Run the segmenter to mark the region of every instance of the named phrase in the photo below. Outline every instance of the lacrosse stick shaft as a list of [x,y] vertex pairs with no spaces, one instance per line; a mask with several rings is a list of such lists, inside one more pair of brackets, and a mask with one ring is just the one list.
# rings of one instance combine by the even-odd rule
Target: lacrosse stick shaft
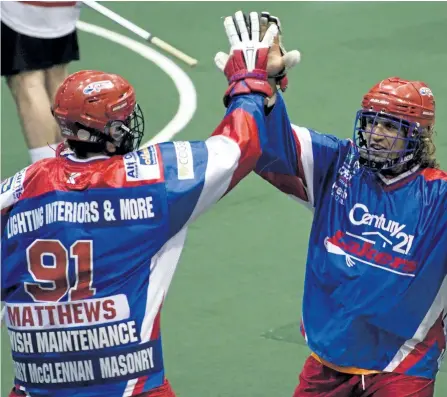
[[166,52],[176,57],[190,66],[195,66],[198,61],[157,37],[148,32],[109,9],[93,0],[84,0],[83,3],[99,13],[132,32],[152,44]]

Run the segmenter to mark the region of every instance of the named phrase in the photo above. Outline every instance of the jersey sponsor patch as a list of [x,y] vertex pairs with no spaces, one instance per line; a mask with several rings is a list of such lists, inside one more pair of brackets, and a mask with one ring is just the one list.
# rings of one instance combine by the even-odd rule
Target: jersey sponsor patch
[[126,181],[138,181],[159,179],[161,177],[160,166],[158,162],[157,152],[155,146],[150,146],[150,147],[124,155],[123,159],[126,173]]
[[352,267],[359,263],[364,264],[400,275],[414,277],[419,265],[412,254],[412,248],[415,238],[413,234],[407,233],[410,227],[387,216],[381,211],[370,211],[367,205],[360,203],[355,203],[347,214],[351,225],[346,223],[347,230],[339,230],[333,235],[325,238],[325,246],[328,252],[337,255],[345,255],[347,267]]
[[12,188],[13,188],[13,196],[15,200],[18,200],[21,195],[23,192],[23,187],[25,178],[25,174],[28,167],[19,172],[15,175]]
[[179,180],[194,179],[194,168],[192,151],[190,142],[186,141],[175,141],[174,144],[177,160],[178,178]]
[[[134,344],[123,349],[113,348],[106,351],[100,350],[95,352],[91,343],[105,340],[105,333],[101,332],[102,337],[95,337],[93,332],[97,329],[87,329],[80,337],[72,335],[70,339],[67,334],[49,337],[50,341],[46,343],[35,344],[39,353],[39,348],[52,351],[63,343],[67,345],[76,343],[82,354],[67,352],[60,354],[45,354],[45,359],[38,360],[34,357],[30,357],[25,354],[13,354],[13,362],[17,383],[21,386],[27,388],[36,387],[54,391],[53,396],[58,388],[63,388],[66,392],[71,389],[73,394],[80,387],[103,385],[107,383],[114,383],[144,376],[146,380],[152,374],[159,373],[163,368],[162,351],[160,339],[154,340],[144,343]],[[34,350],[30,336],[36,336],[25,333],[21,339]],[[134,330],[132,336],[138,341]],[[94,392],[88,395],[99,395]],[[66,397],[70,392],[62,394]],[[121,330],[121,336],[125,336]]]
[[2,196],[2,200],[1,204],[2,208],[6,208],[18,201],[23,191],[25,176],[28,166],[13,176],[9,178],[2,182],[1,187],[1,194],[6,196]]
[[330,253],[335,255],[344,256],[347,267],[353,267],[359,264],[367,265],[403,276],[415,277],[415,272],[417,268],[417,262],[385,249],[374,241],[352,233],[339,230],[332,236],[326,237],[324,242],[326,250]]
[[331,194],[335,199],[338,204],[345,205],[347,200],[350,189],[351,183],[352,178],[358,173],[360,169],[360,165],[358,159],[351,149],[346,157],[344,162],[337,172],[337,176],[335,181],[332,186],[331,190]]
[[136,152],[137,155],[139,159],[140,164],[143,165],[155,165],[158,163],[157,160],[157,154],[155,148],[152,146],[149,147]]

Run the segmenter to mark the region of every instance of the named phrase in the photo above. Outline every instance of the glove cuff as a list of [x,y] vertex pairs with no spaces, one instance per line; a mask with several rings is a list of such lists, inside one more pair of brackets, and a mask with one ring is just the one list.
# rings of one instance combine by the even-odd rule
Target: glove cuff
[[256,61],[253,70],[248,71],[243,51],[241,50],[235,50],[230,56],[225,66],[224,71],[225,74],[229,83],[230,84],[236,81],[243,80],[247,78],[252,78],[260,80],[267,80],[268,76],[266,71],[268,58],[268,48],[259,48],[256,52]]
[[268,81],[257,79],[259,78],[252,78],[248,77],[248,78],[231,83],[225,93],[223,98],[225,107],[228,107],[230,101],[234,96],[246,94],[257,93],[267,97],[274,95],[272,89]]
[[237,73],[230,76],[229,82],[230,84],[241,80],[250,79],[263,80],[267,80],[268,76],[266,71],[261,69],[253,69],[255,70],[249,72],[245,69],[241,70]]

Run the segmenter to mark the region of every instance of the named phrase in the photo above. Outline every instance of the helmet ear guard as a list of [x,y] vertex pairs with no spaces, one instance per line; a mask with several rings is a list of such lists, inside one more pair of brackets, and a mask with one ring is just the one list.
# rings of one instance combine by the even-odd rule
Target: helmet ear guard
[[61,128],[61,133],[66,139],[89,143],[92,143],[105,146],[105,142],[111,142],[117,147],[116,151],[112,153],[108,152],[109,155],[118,154],[124,154],[138,149],[141,143],[142,138],[144,134],[144,117],[140,106],[136,104],[133,113],[125,120],[109,120],[104,127],[104,131],[89,127],[77,122],[71,123],[60,118],[52,112]]

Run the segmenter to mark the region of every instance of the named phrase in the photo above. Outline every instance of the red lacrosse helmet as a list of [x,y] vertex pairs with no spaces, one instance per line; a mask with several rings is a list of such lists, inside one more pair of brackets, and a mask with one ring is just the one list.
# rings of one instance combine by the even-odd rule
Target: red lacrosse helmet
[[[357,112],[354,130],[354,142],[360,154],[360,164],[372,170],[381,171],[397,169],[404,164],[411,165],[419,160],[421,145],[421,134],[425,128],[433,128],[435,120],[435,101],[431,90],[424,82],[404,80],[398,77],[390,77],[373,86],[363,98],[362,103],[362,109]],[[376,139],[380,136],[390,140],[389,136],[382,133],[374,127],[380,122],[385,122],[399,132],[393,139],[391,147],[379,150],[369,145],[372,137]],[[366,131],[367,124],[375,126]]]
[[435,102],[433,94],[428,85],[420,81],[411,81],[402,79],[398,77],[390,77],[382,81],[371,88],[367,94],[363,97],[362,106],[363,110],[387,113],[410,122],[416,122],[422,127],[433,127],[435,120]]
[[84,70],[72,74],[66,78],[57,91],[52,109],[53,114],[61,128],[62,134],[66,139],[97,143],[108,141],[113,142],[119,149],[121,154],[137,149],[141,141],[144,131],[144,119],[141,109],[136,102],[135,91],[131,84],[119,75],[90,70]]

